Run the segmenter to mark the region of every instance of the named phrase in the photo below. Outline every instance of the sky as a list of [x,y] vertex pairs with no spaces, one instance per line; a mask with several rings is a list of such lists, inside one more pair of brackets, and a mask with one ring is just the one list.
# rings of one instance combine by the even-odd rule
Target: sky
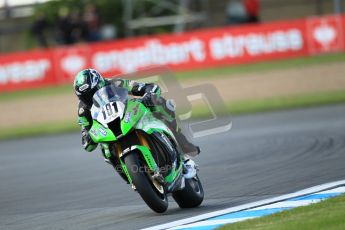
[[[21,5],[32,4],[42,2],[49,1],[47,0],[7,0],[7,2],[9,6],[14,6]],[[6,1],[6,0],[0,0],[0,8],[4,6]]]

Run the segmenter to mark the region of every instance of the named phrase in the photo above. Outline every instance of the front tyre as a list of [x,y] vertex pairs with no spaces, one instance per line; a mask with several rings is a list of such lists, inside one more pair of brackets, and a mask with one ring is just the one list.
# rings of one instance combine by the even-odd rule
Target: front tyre
[[193,178],[189,179],[185,179],[185,187],[181,190],[175,191],[172,195],[175,201],[176,201],[180,208],[193,208],[199,206],[202,202],[204,198],[204,193],[202,185],[199,179],[198,175],[197,175]]
[[163,190],[156,187],[149,177],[146,170],[137,170],[139,169],[143,169],[144,167],[143,161],[142,161],[138,151],[134,151],[125,156],[124,161],[126,165],[133,184],[135,185],[136,189],[142,198],[149,207],[154,211],[158,213],[162,213],[166,211],[168,207],[168,202],[167,197]]

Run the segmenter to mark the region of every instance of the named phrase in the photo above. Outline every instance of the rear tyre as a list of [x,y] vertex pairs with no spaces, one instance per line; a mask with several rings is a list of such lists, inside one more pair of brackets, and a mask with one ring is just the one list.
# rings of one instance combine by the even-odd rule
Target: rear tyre
[[196,177],[189,179],[185,179],[185,188],[181,190],[175,191],[172,195],[175,201],[176,201],[180,208],[193,208],[199,206],[202,202],[204,198],[204,193],[203,188],[198,176],[194,176]]
[[142,198],[149,207],[154,211],[158,213],[162,213],[166,211],[168,207],[168,202],[167,197],[163,189],[158,189],[151,180],[145,171],[146,170],[137,170],[139,169],[143,169],[144,164],[142,162],[138,151],[134,151],[125,156],[124,161],[127,167],[130,176],[134,185],[135,185],[136,189]]

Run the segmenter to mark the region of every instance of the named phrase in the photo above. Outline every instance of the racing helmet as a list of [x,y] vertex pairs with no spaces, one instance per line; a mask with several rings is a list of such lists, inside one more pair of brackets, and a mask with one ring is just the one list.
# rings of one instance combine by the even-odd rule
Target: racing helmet
[[103,87],[106,83],[104,79],[98,71],[94,69],[84,69],[77,74],[74,81],[74,87],[75,93],[78,97],[80,101],[81,101],[88,106],[91,107],[93,103],[92,98],[95,92],[99,89]]

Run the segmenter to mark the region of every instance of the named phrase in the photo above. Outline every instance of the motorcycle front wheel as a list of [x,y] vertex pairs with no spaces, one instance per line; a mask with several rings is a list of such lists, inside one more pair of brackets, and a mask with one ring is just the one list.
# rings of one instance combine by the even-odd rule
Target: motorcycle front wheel
[[125,156],[124,161],[128,170],[129,174],[136,189],[142,198],[149,207],[154,211],[158,213],[162,213],[166,211],[168,207],[168,200],[166,195],[162,186],[159,185],[157,181],[152,180],[148,174],[147,170],[143,170],[146,168],[144,163],[141,157],[140,152],[134,151]]

